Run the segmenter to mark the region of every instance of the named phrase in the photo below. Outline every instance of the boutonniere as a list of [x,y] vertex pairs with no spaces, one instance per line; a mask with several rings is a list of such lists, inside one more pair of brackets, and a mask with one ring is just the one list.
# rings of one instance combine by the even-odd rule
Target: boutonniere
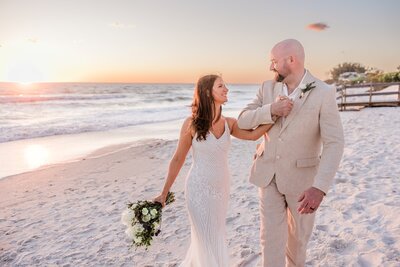
[[301,89],[300,100],[303,97],[306,92],[311,90],[317,86],[314,85],[315,81],[313,81],[313,82],[305,84],[306,85],[302,84],[301,83],[300,88],[303,88]]

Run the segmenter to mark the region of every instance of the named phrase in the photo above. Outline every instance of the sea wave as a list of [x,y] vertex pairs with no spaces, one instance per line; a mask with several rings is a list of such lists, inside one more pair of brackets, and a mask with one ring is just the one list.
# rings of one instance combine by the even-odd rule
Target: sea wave
[[[190,106],[193,96],[193,85],[187,84],[41,84],[29,89],[22,89],[15,87],[6,87],[0,83],[0,142],[5,142],[23,139],[56,135],[71,134],[94,131],[105,131],[118,128],[144,124],[164,122],[182,119],[191,114]],[[255,95],[257,87],[241,86],[232,86],[228,97],[229,101],[223,108],[229,114],[235,114],[248,103]]]
[[[132,111],[125,112],[94,114],[85,118],[81,118],[79,121],[74,118],[52,119],[44,122],[41,120],[27,124],[22,118],[18,125],[9,123],[4,123],[0,124],[0,143],[25,139],[49,136],[57,135],[74,134],[97,131],[105,131],[123,127],[172,121],[181,119],[189,115],[189,112],[182,109],[173,112],[164,110],[149,110],[137,112]],[[14,117],[13,121],[16,121]]]
[[10,96],[0,96],[0,103],[26,103],[38,102],[61,101],[78,101],[82,100],[87,101],[93,101],[105,99],[116,99],[127,98],[127,95],[116,95],[112,94],[106,95],[105,94],[99,95],[88,95],[83,94],[79,95],[32,95]]

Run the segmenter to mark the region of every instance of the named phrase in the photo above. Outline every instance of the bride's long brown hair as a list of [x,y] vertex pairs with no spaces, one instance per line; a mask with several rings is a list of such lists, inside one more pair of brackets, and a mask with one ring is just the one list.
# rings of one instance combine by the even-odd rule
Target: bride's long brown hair
[[[212,75],[206,75],[200,78],[199,79],[195,87],[193,101],[191,106],[192,108],[192,122],[191,126],[194,131],[197,135],[196,139],[197,141],[206,140],[206,137],[209,132],[210,128],[212,127],[212,123],[216,115],[216,113],[212,91],[213,86],[217,78],[220,78],[220,76],[211,74]],[[221,106],[216,122],[220,119],[222,108]]]

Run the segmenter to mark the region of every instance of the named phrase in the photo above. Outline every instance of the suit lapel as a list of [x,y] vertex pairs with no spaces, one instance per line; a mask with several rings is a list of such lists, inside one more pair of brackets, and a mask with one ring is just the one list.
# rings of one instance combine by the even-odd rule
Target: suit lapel
[[[289,114],[285,119],[284,123],[281,129],[280,134],[282,133],[293,120],[300,111],[305,102],[309,95],[312,90],[308,90],[302,97],[303,98],[297,97],[294,102],[293,108]],[[316,80],[315,79],[308,71],[303,81],[304,84],[310,83]]]
[[279,95],[282,95],[283,85],[284,84],[280,82],[276,82],[274,86],[274,88],[273,92],[274,92],[272,101],[274,102]]

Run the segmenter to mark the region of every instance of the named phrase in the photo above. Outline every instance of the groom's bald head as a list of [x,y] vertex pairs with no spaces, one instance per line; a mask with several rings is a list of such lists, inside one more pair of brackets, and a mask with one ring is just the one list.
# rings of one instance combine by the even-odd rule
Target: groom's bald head
[[297,64],[304,66],[305,56],[304,48],[300,42],[294,39],[286,39],[276,44],[271,51],[272,54],[281,55],[279,56],[286,57],[293,57],[293,59],[299,63]]

